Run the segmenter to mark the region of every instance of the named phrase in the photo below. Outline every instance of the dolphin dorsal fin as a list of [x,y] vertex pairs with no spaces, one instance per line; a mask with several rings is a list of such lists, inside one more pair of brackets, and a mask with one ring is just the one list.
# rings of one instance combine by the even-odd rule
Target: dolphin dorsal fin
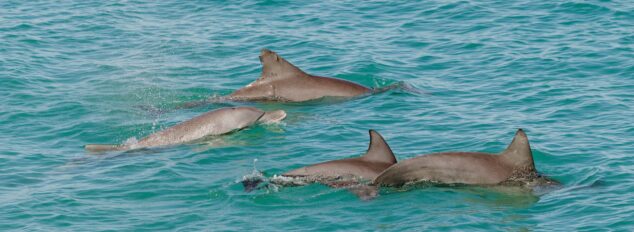
[[383,138],[379,133],[373,130],[369,130],[370,138],[370,143],[367,151],[361,158],[368,161],[378,162],[385,163],[389,163],[393,164],[397,162],[397,161],[392,151],[389,146]]
[[260,78],[257,80],[275,80],[280,79],[297,77],[308,76],[308,74],[303,71],[284,59],[276,53],[270,50],[266,49],[262,49],[259,57],[262,65],[262,72]]
[[505,162],[517,168],[533,171],[535,170],[533,158],[532,153],[527,135],[525,133],[522,129],[518,129],[512,141],[509,145],[501,154],[502,157]]

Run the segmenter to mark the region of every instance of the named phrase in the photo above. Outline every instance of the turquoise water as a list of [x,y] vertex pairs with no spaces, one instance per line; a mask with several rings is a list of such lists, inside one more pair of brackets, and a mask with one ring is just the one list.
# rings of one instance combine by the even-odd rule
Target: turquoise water
[[[634,4],[630,1],[562,1],[558,3],[527,1],[428,1],[423,3],[315,1],[181,1],[104,3],[100,1],[4,1],[0,3],[0,230],[55,231],[136,230],[263,230],[388,230],[564,230],[634,230]],[[369,128],[381,132],[400,160],[431,152],[456,150],[494,152],[504,149],[520,126],[531,138],[537,169],[564,183],[564,187],[540,194],[501,191],[493,189],[432,187],[407,191],[384,189],[376,200],[362,201],[346,191],[318,185],[245,193],[237,181],[253,171],[253,160],[257,159],[257,168],[271,175],[313,163],[359,155],[367,148]],[[141,109],[144,105],[168,110],[181,103],[226,94],[254,80],[260,72],[259,49],[270,48],[311,74],[337,77],[377,88],[402,81],[421,90],[421,94],[398,90],[338,103],[283,104],[267,103],[228,103],[156,114]],[[84,143],[120,143],[131,137],[140,137],[213,109],[234,105],[250,105],[265,109],[284,109],[290,115],[282,125],[258,126],[211,141],[209,145],[189,145],[141,153],[94,155],[83,152]]]

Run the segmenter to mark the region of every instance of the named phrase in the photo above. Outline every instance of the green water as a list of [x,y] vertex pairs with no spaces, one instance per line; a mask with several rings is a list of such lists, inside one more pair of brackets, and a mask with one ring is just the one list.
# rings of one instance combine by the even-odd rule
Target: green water
[[[157,230],[203,231],[362,230],[503,230],[634,230],[634,4],[630,1],[428,1],[424,2],[282,1],[164,1],[157,3],[142,1],[43,1],[39,2],[0,0],[0,230],[48,231]],[[257,159],[257,168],[271,175],[313,163],[361,155],[367,148],[369,128],[381,132],[400,160],[426,153],[444,151],[500,152],[509,143],[517,127],[525,129],[531,141],[538,170],[564,183],[562,188],[536,194],[481,188],[426,188],[406,190],[384,189],[376,200],[362,201],[344,190],[317,185],[245,193],[238,181],[253,171],[253,159]],[[260,67],[258,57],[260,48],[270,48],[309,73],[346,79],[374,88],[402,81],[425,92],[420,94],[397,90],[340,103],[283,104],[271,103],[226,103],[154,114],[138,106],[168,109],[181,103],[227,94],[259,77]],[[84,143],[120,143],[131,137],[141,137],[218,107],[248,105],[266,109],[285,109],[289,116],[283,124],[250,128],[202,145],[187,145],[141,153],[94,155],[83,152]]]

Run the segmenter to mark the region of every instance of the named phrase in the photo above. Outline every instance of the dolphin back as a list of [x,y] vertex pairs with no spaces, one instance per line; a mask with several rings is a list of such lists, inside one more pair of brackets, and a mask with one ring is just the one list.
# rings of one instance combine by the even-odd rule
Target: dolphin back
[[111,144],[91,144],[85,145],[85,149],[93,152],[116,151],[120,151],[139,148],[165,146],[187,143],[209,136],[216,135],[221,135],[250,126],[257,122],[263,122],[267,123],[280,121],[286,117],[286,113],[282,110],[272,111],[267,113],[266,121],[259,121],[265,114],[265,112],[253,107],[227,107],[208,112],[158,132],[151,134],[144,138],[133,144],[123,144],[119,145]]
[[242,101],[283,101],[300,102],[318,99],[326,97],[352,97],[370,93],[370,89],[357,83],[335,78],[310,75],[289,62],[274,52],[267,49],[263,49],[260,56],[260,60],[262,65],[262,72],[260,77],[255,81],[244,87],[237,90],[228,96],[228,99]]

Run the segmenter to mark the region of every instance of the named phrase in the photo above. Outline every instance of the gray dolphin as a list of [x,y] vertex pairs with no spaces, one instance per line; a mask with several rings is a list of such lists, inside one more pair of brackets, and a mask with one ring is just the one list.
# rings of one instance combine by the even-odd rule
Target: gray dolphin
[[372,181],[380,173],[397,162],[395,157],[390,148],[381,135],[377,132],[373,130],[369,130],[370,138],[370,143],[367,152],[363,155],[359,157],[336,160],[324,162],[303,167],[282,174],[282,176],[289,177],[308,177],[316,180],[325,179],[325,180],[351,177],[356,179]]
[[312,100],[327,97],[352,97],[361,95],[371,93],[371,89],[349,81],[334,78],[315,76],[308,74],[284,59],[274,52],[267,49],[262,49],[260,59],[263,66],[261,77],[244,87],[235,91],[226,98],[230,100],[247,101],[281,101],[298,102]]
[[556,182],[538,174],[534,164],[532,153],[527,136],[522,129],[518,129],[510,145],[498,155],[475,152],[446,152],[424,155],[401,161],[387,169],[373,180],[373,184],[383,186],[401,186],[408,183],[425,181],[430,183],[480,185],[496,185],[500,184],[526,186],[541,184],[556,184]]
[[[268,180],[260,173],[243,178],[242,183],[247,192],[262,187],[261,183],[273,184],[273,186],[296,186],[305,185],[313,183],[319,183],[327,185],[331,187],[347,189],[362,199],[367,200],[374,198],[378,195],[378,188],[364,183],[371,181],[380,173],[397,162],[396,159],[389,146],[378,132],[370,129],[370,143],[368,149],[365,154],[359,157],[328,161],[299,168],[285,173],[280,176],[274,176]],[[267,189],[270,185],[264,185]]]
[[89,144],[85,146],[85,150],[97,152],[116,150],[129,150],[150,147],[166,146],[187,143],[203,138],[207,136],[224,134],[250,126],[257,122],[262,123],[268,123],[280,121],[286,117],[286,113],[282,110],[267,112],[251,107],[229,107],[211,111],[158,132],[152,134],[134,143],[116,145],[104,144]]

